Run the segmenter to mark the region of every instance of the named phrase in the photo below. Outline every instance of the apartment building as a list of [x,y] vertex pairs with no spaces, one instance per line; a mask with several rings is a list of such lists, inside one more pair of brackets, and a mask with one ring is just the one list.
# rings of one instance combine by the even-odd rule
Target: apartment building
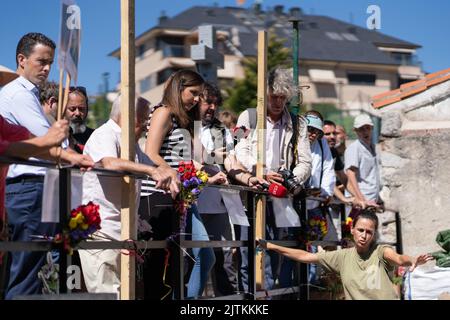
[[[251,8],[196,6],[186,10],[171,18],[161,14],[158,24],[136,38],[136,87],[138,92],[153,103],[160,102],[164,83],[172,72],[184,68],[195,68],[195,64],[190,58],[190,46],[198,43],[198,25],[213,25],[217,31],[217,50],[224,55],[224,69],[218,69],[218,79],[222,85],[230,84],[236,79],[243,78],[242,58],[257,56],[257,32],[262,29],[274,31],[279,39],[286,39],[286,46],[291,46],[292,24],[289,20],[293,17],[301,18],[299,59],[300,65],[299,78],[301,85],[306,85],[310,88],[303,90],[305,104],[312,107],[316,104],[332,104],[343,110],[364,110],[371,112],[370,100],[372,96],[398,87],[404,83],[422,78],[424,74],[416,55],[419,45],[326,16],[304,14],[299,7],[286,9],[280,4],[265,12],[259,4]],[[120,48],[109,54],[120,59]]]

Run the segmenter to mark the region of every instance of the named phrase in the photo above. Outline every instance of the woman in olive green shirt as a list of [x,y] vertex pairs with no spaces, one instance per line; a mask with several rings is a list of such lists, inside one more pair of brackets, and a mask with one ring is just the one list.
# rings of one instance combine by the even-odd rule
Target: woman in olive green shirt
[[392,284],[392,272],[395,266],[410,266],[409,272],[412,272],[416,266],[423,264],[433,259],[432,255],[426,254],[420,255],[415,258],[398,254],[389,246],[376,244],[376,234],[378,227],[378,219],[375,213],[365,211],[354,219],[352,231],[355,247],[334,251],[325,251],[317,253],[312,253],[302,250],[283,247],[267,242],[264,240],[259,240],[259,246],[267,250],[273,250],[289,258],[305,263],[314,263],[322,265],[326,270],[340,274],[345,293],[346,299],[369,299],[386,300],[399,299]]

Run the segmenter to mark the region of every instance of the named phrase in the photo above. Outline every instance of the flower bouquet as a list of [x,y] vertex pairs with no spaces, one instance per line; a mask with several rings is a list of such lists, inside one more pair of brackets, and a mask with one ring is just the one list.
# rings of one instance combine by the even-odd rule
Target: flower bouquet
[[55,238],[55,242],[59,243],[63,242],[65,250],[71,255],[73,254],[73,247],[81,241],[90,238],[88,237],[101,228],[100,224],[101,220],[99,210],[99,205],[94,204],[93,202],[89,202],[88,204],[79,206],[71,211],[68,226],[64,228],[62,234],[58,234]]
[[342,246],[347,247],[350,241],[351,242],[353,239],[353,235],[352,237],[351,231],[353,223],[353,219],[351,217],[347,217],[345,221],[346,222],[342,222],[342,236],[341,243],[342,241]]
[[208,180],[208,176],[206,172],[196,170],[192,161],[186,162],[179,162],[178,174],[181,184],[180,192],[178,200],[176,204],[176,208],[180,215],[181,219],[181,226],[183,230],[186,223],[185,218],[188,210],[196,201],[201,191],[205,185]]
[[306,238],[308,242],[313,241],[322,240],[328,232],[328,227],[326,217],[322,212],[322,210],[313,210],[308,213],[309,218],[308,218],[306,226]]

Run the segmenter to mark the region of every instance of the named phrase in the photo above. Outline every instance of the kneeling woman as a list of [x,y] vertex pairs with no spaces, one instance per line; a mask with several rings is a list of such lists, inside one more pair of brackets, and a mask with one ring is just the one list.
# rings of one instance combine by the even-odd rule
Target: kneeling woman
[[376,235],[378,227],[378,217],[373,213],[365,211],[355,218],[351,232],[354,240],[355,246],[351,248],[333,251],[325,251],[317,253],[312,253],[302,250],[283,247],[267,242],[263,240],[259,240],[259,245],[266,250],[272,250],[285,256],[303,263],[313,263],[322,265],[328,271],[338,273],[341,278],[346,298],[360,300],[366,299],[387,300],[393,300],[399,298],[395,292],[392,280],[392,272],[395,266],[410,266],[409,272],[412,272],[416,266],[423,264],[434,258],[428,254],[420,255],[415,258],[398,254],[389,246],[376,244]]

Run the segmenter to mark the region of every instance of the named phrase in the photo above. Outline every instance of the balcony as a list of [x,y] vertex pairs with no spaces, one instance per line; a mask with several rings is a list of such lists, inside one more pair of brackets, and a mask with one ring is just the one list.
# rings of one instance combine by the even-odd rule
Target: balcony
[[392,51],[391,56],[396,62],[402,66],[411,66],[418,67],[422,70],[422,62],[419,60],[417,55],[408,53],[393,52]]

